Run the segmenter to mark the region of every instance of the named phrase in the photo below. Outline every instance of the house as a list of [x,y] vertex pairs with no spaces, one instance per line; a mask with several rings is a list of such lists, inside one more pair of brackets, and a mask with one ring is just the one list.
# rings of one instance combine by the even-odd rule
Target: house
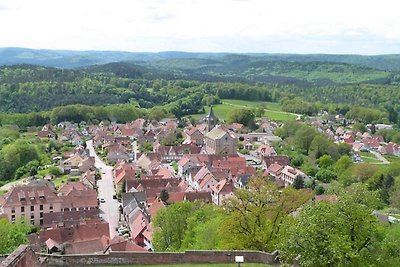
[[69,182],[60,187],[58,191],[58,197],[62,200],[61,209],[63,211],[67,211],[88,210],[97,209],[98,207],[97,194],[96,190],[91,189],[83,183],[77,182]]
[[267,144],[261,144],[256,151],[256,155],[257,154],[259,158],[262,158],[266,156],[277,156],[277,154],[274,148],[271,146]]
[[266,156],[262,158],[264,159],[263,160],[262,164],[264,168],[270,168],[268,167],[274,163],[276,163],[282,166],[285,166],[290,164],[290,160],[289,157],[285,156]]
[[271,177],[275,178],[280,177],[281,171],[282,171],[284,167],[281,165],[277,163],[274,163],[272,164],[266,169]]
[[131,157],[126,151],[122,149],[117,149],[119,150],[112,151],[107,154],[107,159],[108,161],[113,163],[119,161],[128,161],[132,158]]
[[25,218],[26,221],[37,226],[43,225],[44,213],[60,212],[62,208],[62,200],[48,184],[44,183],[36,183],[31,185],[18,186],[13,188],[4,195],[0,197],[0,214],[3,214],[7,215],[8,220],[12,222],[20,218]]
[[224,179],[220,181],[212,188],[212,193],[211,191],[213,203],[216,205],[222,205],[223,201],[226,199],[234,196],[234,192],[235,188],[234,187],[233,182],[227,179]]
[[236,154],[237,144],[237,140],[234,134],[226,130],[221,127],[216,127],[206,134],[205,141],[205,150],[207,154],[225,155],[229,155]]
[[398,154],[399,147],[398,145],[393,143],[388,143],[390,144],[380,145],[378,148],[378,152],[384,155],[389,155]]
[[[55,246],[59,248],[63,247],[63,254],[93,254],[95,253],[102,254],[110,244],[110,237],[109,224],[107,223],[96,220],[89,220],[80,224],[69,227],[64,227],[43,229],[39,232],[37,240],[41,246],[45,246],[48,250],[52,250]],[[53,241],[48,242],[49,238]]]
[[254,145],[250,142],[249,141],[245,141],[243,144],[243,148],[246,150],[252,150],[254,149]]
[[123,237],[117,236],[109,243],[111,243],[106,249],[104,253],[113,252],[143,252],[147,251],[146,249],[136,244],[135,242],[126,240]]
[[352,147],[353,151],[357,152],[361,152],[365,151],[368,152],[369,150],[369,146],[365,144],[358,141],[357,141],[353,143]]
[[62,162],[61,167],[64,171],[65,173],[69,173],[72,175],[78,175],[81,173],[79,169],[80,164],[81,164],[84,159],[83,157],[78,154],[73,154],[72,156]]
[[154,178],[150,179],[144,179],[130,180],[126,181],[126,186],[127,192],[138,192],[142,191],[146,192],[147,197],[154,197],[164,189],[165,189],[169,192],[177,192],[182,190],[179,186],[179,185],[181,181],[178,179],[173,178],[171,179]]
[[293,183],[296,178],[302,176],[300,177],[306,178],[306,175],[302,172],[299,170],[288,165],[287,165],[281,170],[281,174],[279,178],[284,181],[285,185],[285,186],[293,184]]
[[80,180],[80,182],[84,184],[90,188],[92,189],[96,189],[97,188],[96,179],[96,172],[94,171],[89,170],[87,171],[81,175]]
[[148,154],[143,154],[138,158],[137,162],[137,166],[141,168],[143,170],[147,172],[148,172],[152,169],[158,169],[161,164],[161,156],[157,153],[146,153]]
[[212,203],[212,197],[211,192],[205,192],[199,191],[201,192],[185,192],[184,195],[183,201],[194,201],[198,200],[203,201],[206,203]]
[[94,156],[90,156],[85,158],[78,164],[78,168],[80,172],[80,173],[84,173],[88,171],[89,170],[94,170],[95,168],[95,158]]
[[[143,235],[149,226],[150,222],[149,223],[149,218],[140,210],[139,210],[133,214],[129,219],[128,224],[130,231],[132,240],[134,240],[134,242],[140,246],[144,247],[146,246],[145,241],[145,236]],[[146,241],[151,242],[151,239]]]
[[114,184],[118,192],[122,189],[123,185],[126,181],[131,179],[135,179],[136,175],[138,171],[136,167],[130,164],[128,164],[124,161],[119,161],[114,168],[113,173],[114,171]]
[[202,132],[198,129],[196,127],[192,127],[184,132],[184,133],[186,136],[186,138],[183,144],[195,144],[199,146],[203,145],[204,141],[204,136]]
[[92,209],[90,210],[85,210],[67,211],[48,213],[44,213],[43,223],[42,227],[45,229],[46,228],[72,227],[88,220],[97,219],[99,218],[99,209]]
[[244,125],[239,123],[233,123],[229,125],[227,125],[227,127],[228,129],[234,132],[238,132],[239,130],[243,129]]
[[355,140],[352,134],[346,134],[348,133],[344,134],[342,138],[343,138],[343,142],[348,144],[351,145],[355,142]]
[[192,167],[196,165],[193,161],[191,161],[190,157],[186,156],[185,155],[182,159],[177,162],[178,170],[178,175],[182,176],[187,173],[188,170]]

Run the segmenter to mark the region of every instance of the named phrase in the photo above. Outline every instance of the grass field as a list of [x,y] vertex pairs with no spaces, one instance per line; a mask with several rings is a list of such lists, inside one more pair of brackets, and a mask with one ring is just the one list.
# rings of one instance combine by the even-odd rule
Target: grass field
[[267,109],[273,111],[282,111],[282,105],[279,103],[275,102],[255,101],[240,100],[232,99],[221,99],[222,103],[226,103],[234,105],[247,107],[252,108],[256,108],[260,106],[262,106]]
[[384,155],[385,158],[390,162],[400,162],[400,157],[393,155]]
[[[237,108],[256,108],[264,104],[266,108],[264,115],[272,120],[279,121],[283,121],[294,120],[298,116],[288,113],[282,111],[282,107],[280,103],[269,102],[257,101],[235,100],[229,99],[222,99],[222,104],[218,104],[213,107],[215,115],[220,119],[226,121],[231,111]],[[200,119],[204,117],[209,111],[209,107],[205,106],[205,114],[195,114],[191,116],[196,119]]]
[[360,156],[364,163],[370,163],[372,164],[381,163],[381,161],[375,157],[375,155],[369,152],[361,152]]
[[[233,263],[229,264],[183,264],[163,265],[136,265],[126,266],[129,267],[187,267],[191,266],[198,267],[234,267],[238,266],[236,263]],[[272,265],[253,263],[243,263],[239,266],[243,267],[269,267]],[[97,266],[100,267],[112,267],[110,266]]]

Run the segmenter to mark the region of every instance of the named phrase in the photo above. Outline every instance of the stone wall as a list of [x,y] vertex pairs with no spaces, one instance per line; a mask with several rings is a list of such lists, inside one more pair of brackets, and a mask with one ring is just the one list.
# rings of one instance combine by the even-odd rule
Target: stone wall
[[41,267],[42,265],[38,257],[29,246],[25,245],[21,245],[12,253],[0,263],[0,267]]
[[276,259],[278,252],[269,253],[254,251],[187,251],[185,252],[170,253],[162,252],[110,252],[110,254],[96,255],[49,255],[41,254],[39,255],[47,257],[45,264],[50,267],[69,266],[87,266],[112,265],[116,266],[121,265],[132,265],[169,264],[192,263],[235,263],[235,256],[244,256],[244,260],[245,262],[270,264],[277,263]]

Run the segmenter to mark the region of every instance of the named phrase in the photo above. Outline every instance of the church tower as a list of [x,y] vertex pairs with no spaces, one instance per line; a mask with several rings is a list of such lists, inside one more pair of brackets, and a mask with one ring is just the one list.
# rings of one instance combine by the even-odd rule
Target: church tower
[[206,131],[207,133],[213,129],[216,125],[218,121],[218,119],[214,114],[213,108],[211,105],[210,108],[208,115],[204,118],[204,122],[207,124]]

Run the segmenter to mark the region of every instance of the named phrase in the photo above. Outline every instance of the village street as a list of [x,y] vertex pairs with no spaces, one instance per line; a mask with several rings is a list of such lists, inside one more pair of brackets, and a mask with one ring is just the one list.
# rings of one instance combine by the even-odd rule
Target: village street
[[118,227],[119,215],[119,204],[117,200],[112,197],[116,194],[115,189],[113,184],[113,180],[112,167],[107,165],[99,158],[95,152],[93,145],[92,140],[87,141],[87,147],[89,150],[91,156],[95,156],[95,167],[99,169],[101,173],[101,180],[98,180],[97,184],[98,186],[98,199],[103,199],[106,201],[104,203],[100,203],[99,207],[101,216],[109,223],[110,233],[110,237],[111,239],[117,234],[116,229]]

